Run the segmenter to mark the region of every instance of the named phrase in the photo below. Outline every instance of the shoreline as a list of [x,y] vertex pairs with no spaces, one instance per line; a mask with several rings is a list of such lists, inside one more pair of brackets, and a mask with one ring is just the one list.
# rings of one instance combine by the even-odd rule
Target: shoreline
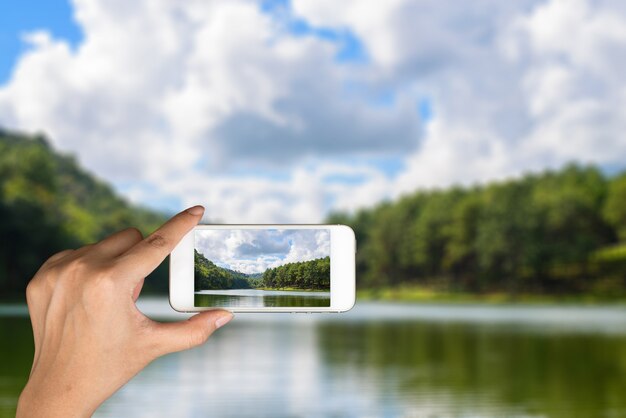
[[[213,291],[220,290],[218,291],[233,290],[250,290],[273,291],[286,291],[309,292],[330,292],[330,289],[304,289],[289,287],[279,288],[260,287],[256,288],[252,288],[232,289],[202,289],[198,291]],[[199,292],[196,290],[194,290],[194,293]]]
[[[275,291],[289,291],[310,292],[330,292],[330,289],[304,289],[289,287],[279,288],[261,287],[257,287],[259,288],[249,289],[252,290]],[[237,289],[232,289],[235,290],[239,290]]]
[[419,286],[400,286],[392,287],[357,289],[356,295],[357,301],[378,301],[387,302],[410,303],[480,304],[489,305],[552,305],[556,304],[565,305],[626,305],[626,297],[610,297],[587,294],[551,294],[521,293],[513,294],[505,292],[494,292],[480,293],[443,291]]
[[[443,291],[417,286],[401,286],[393,287],[357,289],[356,296],[357,301],[363,301],[417,304],[441,303],[452,304],[517,305],[552,305],[556,304],[563,305],[626,305],[626,297],[609,297],[585,294],[572,294],[552,295],[529,293],[511,294],[504,292],[475,293]],[[10,305],[17,304],[27,304],[24,295],[20,294],[5,294],[0,297],[0,304]],[[280,289],[259,288],[249,290],[280,291],[322,292],[326,290],[297,289],[289,288]],[[160,293],[146,292],[142,297],[168,297],[168,293]]]

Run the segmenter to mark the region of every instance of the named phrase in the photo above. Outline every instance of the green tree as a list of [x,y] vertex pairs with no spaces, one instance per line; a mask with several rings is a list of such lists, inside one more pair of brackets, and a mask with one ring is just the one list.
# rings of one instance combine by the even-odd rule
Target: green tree
[[626,241],[626,173],[625,173],[610,181],[608,191],[608,195],[603,210],[604,217],[615,231],[621,241]]
[[278,289],[288,287],[311,290],[329,290],[330,286],[330,258],[326,257],[313,260],[291,263],[287,263],[283,265],[267,269],[263,274],[262,279],[264,287]]

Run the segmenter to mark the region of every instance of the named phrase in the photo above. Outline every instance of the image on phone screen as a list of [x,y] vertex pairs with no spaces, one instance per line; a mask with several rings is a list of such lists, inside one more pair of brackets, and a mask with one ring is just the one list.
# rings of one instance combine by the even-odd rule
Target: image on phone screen
[[273,307],[330,307],[330,248],[331,242],[329,229],[195,229],[194,242],[194,306],[199,307],[225,307],[250,308]]

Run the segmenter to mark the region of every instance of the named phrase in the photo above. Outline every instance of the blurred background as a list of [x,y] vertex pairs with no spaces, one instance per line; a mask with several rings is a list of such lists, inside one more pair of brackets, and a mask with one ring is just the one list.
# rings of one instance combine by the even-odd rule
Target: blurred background
[[[626,105],[626,3],[616,0],[431,1],[427,0],[317,0],[219,1],[24,0],[0,5],[0,417],[13,416],[18,395],[27,378],[33,353],[31,331],[24,300],[25,285],[42,262],[54,252],[83,245],[129,225],[149,233],[174,212],[199,203],[206,207],[205,223],[345,223],[357,233],[358,306],[344,315],[243,315],[217,334],[204,347],[158,359],[99,409],[95,416],[342,417],[626,417]],[[163,265],[147,280],[139,305],[149,316],[165,320],[182,319],[167,304],[167,264]]]

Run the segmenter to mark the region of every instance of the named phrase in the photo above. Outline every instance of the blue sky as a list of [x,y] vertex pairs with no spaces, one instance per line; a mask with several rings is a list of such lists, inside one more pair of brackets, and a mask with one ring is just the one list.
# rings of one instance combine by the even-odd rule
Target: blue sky
[[103,0],[29,1],[0,4],[0,127],[28,132],[45,132],[57,150],[75,155],[84,166],[136,203],[171,212],[198,203],[207,206],[207,220],[230,222],[320,222],[332,210],[351,211],[419,189],[480,183],[563,166],[569,162],[592,163],[611,173],[623,171],[625,150],[626,63],[615,59],[626,47],[626,5],[588,0],[523,0],[516,2],[488,0],[460,4],[453,0],[427,1],[300,0],[284,1],[217,0],[209,2],[172,2],[168,0],[107,1]]
[[44,29],[50,32],[53,37],[65,39],[72,45],[76,45],[82,37],[81,29],[73,20],[72,8],[68,0],[51,0],[47,1],[37,0],[24,0],[15,2],[0,2],[0,83],[6,82],[10,75],[13,68],[21,54],[25,51],[27,47],[22,39],[23,34],[35,30]]
[[317,38],[337,45],[337,50],[334,58],[339,63],[359,63],[366,64],[368,60],[366,48],[357,36],[347,28],[340,28],[320,26],[313,25],[304,19],[294,15],[291,2],[283,0],[268,0],[260,2],[260,9],[262,12],[272,16],[284,26],[285,30],[289,32],[292,36],[303,37],[312,36]]
[[[63,40],[72,48],[76,48],[84,37],[80,26],[75,20],[73,6],[69,1],[55,0],[47,2],[36,0],[29,0],[10,5],[5,3],[0,11],[0,47],[3,52],[0,56],[0,83],[8,82],[16,64],[21,56],[31,48],[24,39],[26,34],[42,30],[48,32],[53,39]],[[365,48],[356,35],[346,28],[336,28],[311,25],[305,20],[294,15],[289,1],[260,1],[258,9],[279,21],[286,31],[295,37],[314,37],[334,46],[336,50],[334,59],[338,64],[353,65],[362,65],[367,63],[368,59]],[[181,199],[176,196],[156,193],[153,184],[134,180],[117,183],[117,189],[124,193],[135,188],[141,188],[143,193],[157,196],[148,203],[152,206],[170,211],[174,211],[181,207]],[[272,180],[284,180],[290,178],[290,170],[281,167],[260,170],[254,167],[245,166],[233,168],[231,176],[259,176]],[[395,95],[390,89],[374,95],[368,94],[366,86],[356,86],[352,84],[346,90],[348,95],[359,94],[376,106],[392,106]],[[399,156],[387,155],[382,157],[375,156],[367,159],[367,164],[375,167],[391,178],[399,172],[403,164]],[[321,180],[326,184],[359,184],[367,179],[363,174],[349,174],[340,173],[327,175]],[[430,106],[423,98],[417,105],[418,112],[425,120],[430,117]],[[207,163],[206,159],[201,159],[195,163],[198,168],[204,168]],[[330,205],[333,199],[327,199]]]

